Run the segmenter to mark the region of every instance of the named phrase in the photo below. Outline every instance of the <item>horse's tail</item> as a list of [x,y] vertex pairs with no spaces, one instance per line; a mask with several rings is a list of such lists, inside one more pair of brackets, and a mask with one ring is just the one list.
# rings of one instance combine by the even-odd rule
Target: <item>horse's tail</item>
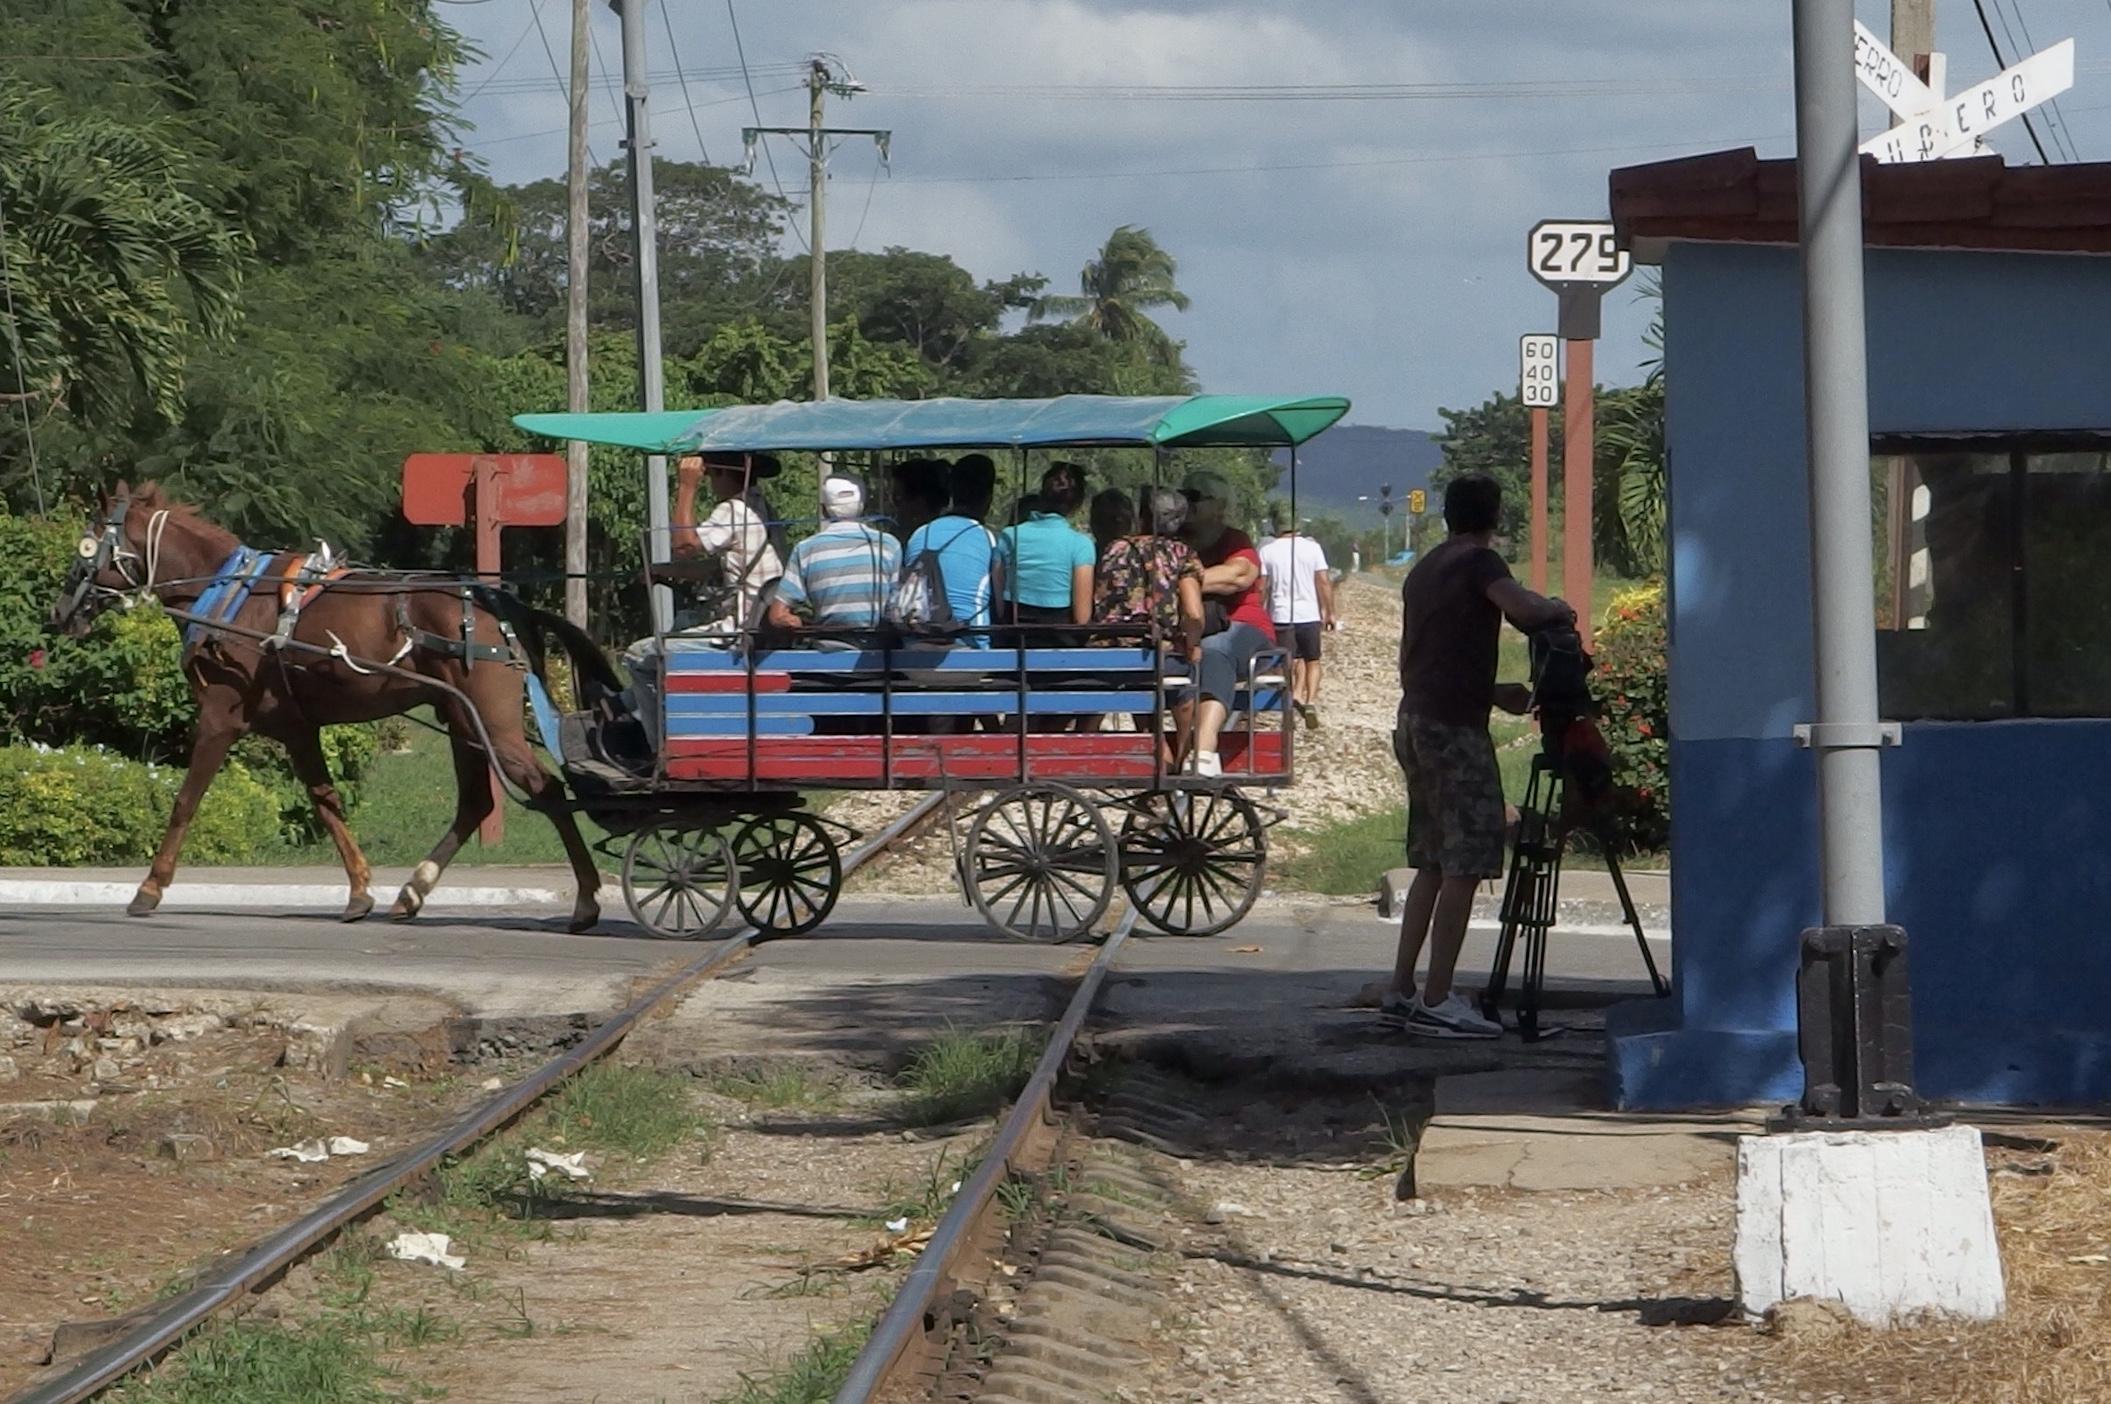
[[586,632],[557,614],[531,606],[509,591],[489,586],[477,586],[477,601],[495,616],[509,624],[530,654],[529,663],[539,678],[544,674],[547,652],[546,639],[553,636],[562,647],[573,668],[580,704],[591,710],[600,696],[621,693],[623,684],[601,649]]

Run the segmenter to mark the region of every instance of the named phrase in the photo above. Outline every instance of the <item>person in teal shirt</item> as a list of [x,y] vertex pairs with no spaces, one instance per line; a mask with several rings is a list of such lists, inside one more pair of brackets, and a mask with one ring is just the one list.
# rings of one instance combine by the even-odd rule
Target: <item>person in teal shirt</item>
[[1004,583],[1005,621],[1026,624],[1084,625],[1090,621],[1096,551],[1093,540],[1068,522],[1085,501],[1085,472],[1080,465],[1058,461],[1043,474],[1039,491],[1022,521],[1002,531],[997,545]]

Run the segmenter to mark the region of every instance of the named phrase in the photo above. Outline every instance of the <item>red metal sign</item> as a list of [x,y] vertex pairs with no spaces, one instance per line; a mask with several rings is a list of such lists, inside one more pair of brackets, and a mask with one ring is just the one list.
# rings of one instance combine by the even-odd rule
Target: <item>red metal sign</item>
[[421,453],[407,456],[403,469],[403,515],[412,525],[463,526],[474,513],[476,481],[482,468],[494,494],[496,526],[556,526],[565,522],[567,463],[563,454],[513,454]]

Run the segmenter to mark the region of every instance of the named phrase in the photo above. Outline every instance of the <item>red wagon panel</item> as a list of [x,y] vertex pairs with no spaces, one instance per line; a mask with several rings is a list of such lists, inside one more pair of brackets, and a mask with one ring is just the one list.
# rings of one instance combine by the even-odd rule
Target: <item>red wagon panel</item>
[[[757,737],[753,742],[753,775],[756,780],[816,784],[835,782],[878,784],[888,777],[887,751],[892,748],[891,776],[898,781],[1020,779],[1020,740],[1013,734],[942,736],[842,736]],[[1156,776],[1155,738],[1145,733],[1027,735],[1027,778],[1090,784],[1148,782]],[[673,780],[743,782],[750,777],[750,741],[745,737],[672,738],[667,742],[666,773]],[[1282,778],[1287,772],[1283,732],[1226,732],[1220,751],[1226,780]]]

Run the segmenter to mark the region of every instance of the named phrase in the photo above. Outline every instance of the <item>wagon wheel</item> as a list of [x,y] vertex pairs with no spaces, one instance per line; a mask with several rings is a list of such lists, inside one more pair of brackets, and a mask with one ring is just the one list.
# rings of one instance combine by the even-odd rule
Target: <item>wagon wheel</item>
[[1134,802],[1124,822],[1121,843],[1124,889],[1147,921],[1165,932],[1199,936],[1216,934],[1239,922],[1251,908],[1260,893],[1267,861],[1266,830],[1253,803],[1234,787],[1145,795]]
[[732,845],[718,828],[677,822],[644,825],[634,833],[626,849],[621,868],[621,889],[631,918],[653,936],[677,939],[703,939],[716,929],[732,908],[736,869]]
[[794,811],[750,818],[732,840],[741,878],[736,898],[741,913],[762,937],[796,935],[813,929],[830,913],[839,895],[842,881],[841,852],[827,829],[812,816]]
[[971,903],[993,929],[1015,939],[1039,942],[1065,942],[1086,934],[1105,912],[1112,898],[1119,866],[1111,829],[1095,804],[1067,785],[1043,784],[1001,790],[979,811],[968,829],[963,852],[963,878]]

